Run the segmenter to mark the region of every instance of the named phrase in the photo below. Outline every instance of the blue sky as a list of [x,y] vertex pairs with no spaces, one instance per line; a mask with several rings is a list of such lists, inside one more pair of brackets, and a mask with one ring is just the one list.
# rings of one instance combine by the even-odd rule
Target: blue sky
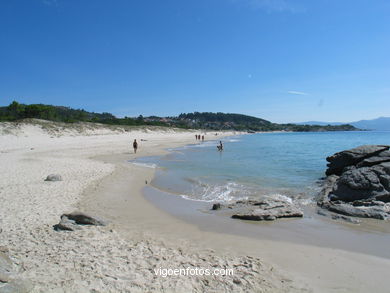
[[277,122],[295,122],[312,120],[333,121],[352,121],[390,115],[390,1],[385,0],[148,0],[1,0],[0,8],[0,105],[7,105],[13,100],[25,103],[44,103],[69,106],[99,112],[111,112],[119,116],[156,115],[164,116],[196,111],[216,111],[248,114]]

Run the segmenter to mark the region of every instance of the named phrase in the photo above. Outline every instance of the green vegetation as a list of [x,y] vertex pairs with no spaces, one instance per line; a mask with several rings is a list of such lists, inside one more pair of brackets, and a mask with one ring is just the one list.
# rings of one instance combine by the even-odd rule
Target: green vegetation
[[15,101],[7,107],[0,107],[0,121],[15,121],[28,118],[32,118],[41,119],[59,122],[73,123],[76,122],[90,122],[114,125],[132,125],[136,126],[143,125],[147,125],[166,126],[165,124],[157,121],[153,122],[145,122],[142,116],[135,118],[131,118],[127,117],[123,118],[118,118],[109,113],[100,113],[88,112],[82,109],[73,109],[68,107],[39,104],[33,104],[29,105],[21,104]]
[[122,118],[118,118],[109,113],[100,113],[88,112],[82,109],[73,109],[68,107],[37,104],[25,105],[15,101],[6,107],[0,107],[0,121],[16,121],[28,118],[33,118],[53,121],[70,123],[79,122],[89,122],[113,125],[122,125],[135,126],[148,125],[172,127],[215,130],[234,130],[254,132],[257,131],[294,131],[298,132],[321,131],[348,131],[359,130],[350,125],[326,126],[312,125],[278,124],[262,119],[250,116],[239,114],[233,114],[205,112],[201,113],[197,112],[185,114],[181,114],[177,117],[159,117],[155,116],[145,117],[141,115],[136,118],[126,117]]

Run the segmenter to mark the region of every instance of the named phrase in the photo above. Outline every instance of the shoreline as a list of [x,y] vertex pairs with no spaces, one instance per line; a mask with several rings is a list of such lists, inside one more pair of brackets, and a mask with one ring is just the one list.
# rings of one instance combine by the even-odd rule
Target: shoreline
[[[128,163],[126,159],[133,156],[129,150],[132,137],[149,139],[140,148],[136,157],[163,154],[168,145],[172,147],[193,142],[195,132],[177,133],[156,133],[134,132],[124,134],[52,138],[29,128],[30,137],[2,137],[0,157],[5,174],[0,180],[0,198],[6,205],[0,207],[1,240],[0,245],[8,247],[11,255],[20,269],[19,277],[31,280],[35,287],[34,292],[51,292],[61,288],[65,292],[87,292],[93,289],[99,292],[183,292],[195,291],[274,292],[364,292],[370,290],[381,292],[389,286],[386,274],[390,269],[390,261],[386,259],[333,249],[292,243],[257,239],[202,230],[192,223],[185,222],[156,207],[143,196],[142,190],[154,175],[154,170]],[[88,227],[72,232],[57,232],[51,227],[58,222],[62,213],[71,212],[77,208],[105,218],[111,222],[105,227]],[[162,278],[153,274],[153,267],[206,267],[215,266],[236,269],[234,278],[213,276],[179,277]],[[62,173],[63,182],[49,183],[42,181],[51,172]]]
[[[359,252],[352,252],[332,247],[322,247],[305,243],[298,243],[290,242],[285,239],[269,239],[248,237],[248,234],[240,235],[214,229],[205,229],[210,223],[209,219],[202,218],[203,226],[199,226],[199,221],[194,221],[193,214],[188,215],[187,212],[191,212],[191,208],[184,204],[178,206],[187,206],[181,212],[181,217],[163,208],[148,196],[142,193],[145,188],[151,188],[142,184],[138,200],[142,200],[146,205],[153,206],[154,218],[157,213],[157,219],[150,219],[142,215],[137,215],[139,221],[144,223],[144,230],[153,238],[162,239],[171,246],[185,246],[188,251],[198,251],[200,246],[209,248],[221,254],[236,255],[249,255],[263,259],[277,268],[282,274],[287,276],[299,284],[304,284],[304,288],[313,288],[315,292],[327,292],[332,291],[336,288],[350,292],[362,292],[374,288],[379,292],[384,289],[385,272],[390,268],[390,259],[366,254]],[[120,224],[123,233],[130,235],[132,230],[128,222],[133,217],[126,214],[130,207],[126,207],[121,219],[116,219]],[[374,263],[378,274],[374,282],[372,276],[368,277],[366,273],[371,270]],[[191,200],[178,197],[173,202],[191,202]],[[149,169],[150,179],[154,174],[154,169],[136,166],[142,169]],[[175,210],[175,205],[169,200],[167,205]],[[279,223],[268,223],[269,230],[275,229],[271,226]],[[242,223],[236,222],[237,225],[251,225],[251,223]],[[355,284],[348,283],[346,279],[354,280]],[[161,197],[159,202],[165,202],[167,198]],[[183,219],[184,215],[188,219]],[[229,223],[226,227],[231,227]],[[291,255],[291,251],[296,252]],[[349,268],[349,272],[344,271]]]
[[[385,258],[390,260],[390,252],[387,248],[390,238],[387,222],[383,221],[378,223],[376,220],[367,220],[367,225],[358,225],[341,221],[337,221],[317,214],[315,205],[304,208],[305,216],[301,219],[280,219],[272,222],[260,221],[248,221],[233,219],[223,213],[217,213],[211,210],[212,203],[199,201],[188,199],[148,186],[143,189],[144,196],[148,201],[159,209],[179,219],[195,226],[202,231],[226,235],[238,236],[259,241],[265,240],[291,243],[301,245],[309,245],[321,248],[336,249]],[[369,230],[370,224],[378,230]]]
[[[173,216],[197,226],[201,229],[206,231],[244,236],[252,238],[291,242],[301,244],[308,244],[321,247],[334,248],[381,257],[390,258],[390,252],[386,248],[390,238],[390,228],[387,221],[361,218],[359,224],[351,223],[341,220],[336,220],[318,214],[316,210],[321,210],[314,201],[302,206],[305,216],[301,219],[280,219],[272,222],[235,220],[221,212],[211,210],[212,204],[221,202],[217,200],[212,201],[208,200],[193,199],[176,191],[159,187],[149,180],[150,184],[143,188],[143,194],[153,205]],[[184,208],[192,216],[187,216],[180,210]],[[205,217],[214,224],[205,223]],[[185,147],[192,147],[198,144],[190,144]],[[153,179],[160,175],[154,172]],[[170,155],[178,149],[171,149]],[[362,233],[367,235],[367,239],[362,237]],[[163,158],[166,154],[157,157]],[[186,207],[193,206],[193,208]]]

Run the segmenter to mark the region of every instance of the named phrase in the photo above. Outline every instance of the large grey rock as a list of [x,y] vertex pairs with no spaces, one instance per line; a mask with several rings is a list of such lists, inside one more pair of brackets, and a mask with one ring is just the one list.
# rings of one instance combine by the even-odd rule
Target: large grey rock
[[[268,221],[275,220],[279,218],[303,217],[303,212],[291,203],[286,201],[269,199],[255,201],[253,200],[239,201],[229,204],[218,204],[218,209],[223,209],[228,210],[232,218],[238,219],[258,221],[262,221],[264,220]],[[214,203],[213,209],[216,210]]]
[[367,199],[372,199],[385,196],[389,194],[382,184],[380,179],[375,171],[368,167],[363,167],[361,168],[355,169],[344,172],[339,178],[330,194],[330,200],[341,200],[347,202],[358,200]]
[[329,162],[328,167],[327,174],[334,174],[327,177],[324,183],[317,202],[318,205],[332,212],[348,216],[373,218],[380,219],[387,219],[390,215],[390,155],[389,146],[376,145],[368,145],[337,153],[327,158]]
[[364,145],[348,150],[339,152],[333,155],[326,158],[328,162],[328,168],[326,171],[326,175],[330,175],[334,174],[337,175],[341,175],[345,167],[358,164],[361,161],[369,157],[375,156],[384,151],[389,150],[390,146],[374,145]]
[[46,181],[53,181],[51,182],[58,181],[62,181],[62,179],[61,175],[57,174],[51,174],[47,176],[45,180]]

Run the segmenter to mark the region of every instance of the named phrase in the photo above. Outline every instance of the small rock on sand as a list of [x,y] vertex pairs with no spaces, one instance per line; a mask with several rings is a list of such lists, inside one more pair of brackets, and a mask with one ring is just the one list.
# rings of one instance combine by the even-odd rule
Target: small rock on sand
[[51,174],[47,176],[45,180],[46,181],[53,181],[51,182],[58,181],[62,181],[62,179],[61,175],[57,174]]
[[87,225],[104,226],[108,224],[102,219],[95,217],[93,217],[84,213],[80,212],[74,212],[69,214],[64,214],[61,216],[61,220],[59,224],[54,225],[54,229],[57,231],[63,230],[66,231],[72,231],[80,229],[79,225]]

